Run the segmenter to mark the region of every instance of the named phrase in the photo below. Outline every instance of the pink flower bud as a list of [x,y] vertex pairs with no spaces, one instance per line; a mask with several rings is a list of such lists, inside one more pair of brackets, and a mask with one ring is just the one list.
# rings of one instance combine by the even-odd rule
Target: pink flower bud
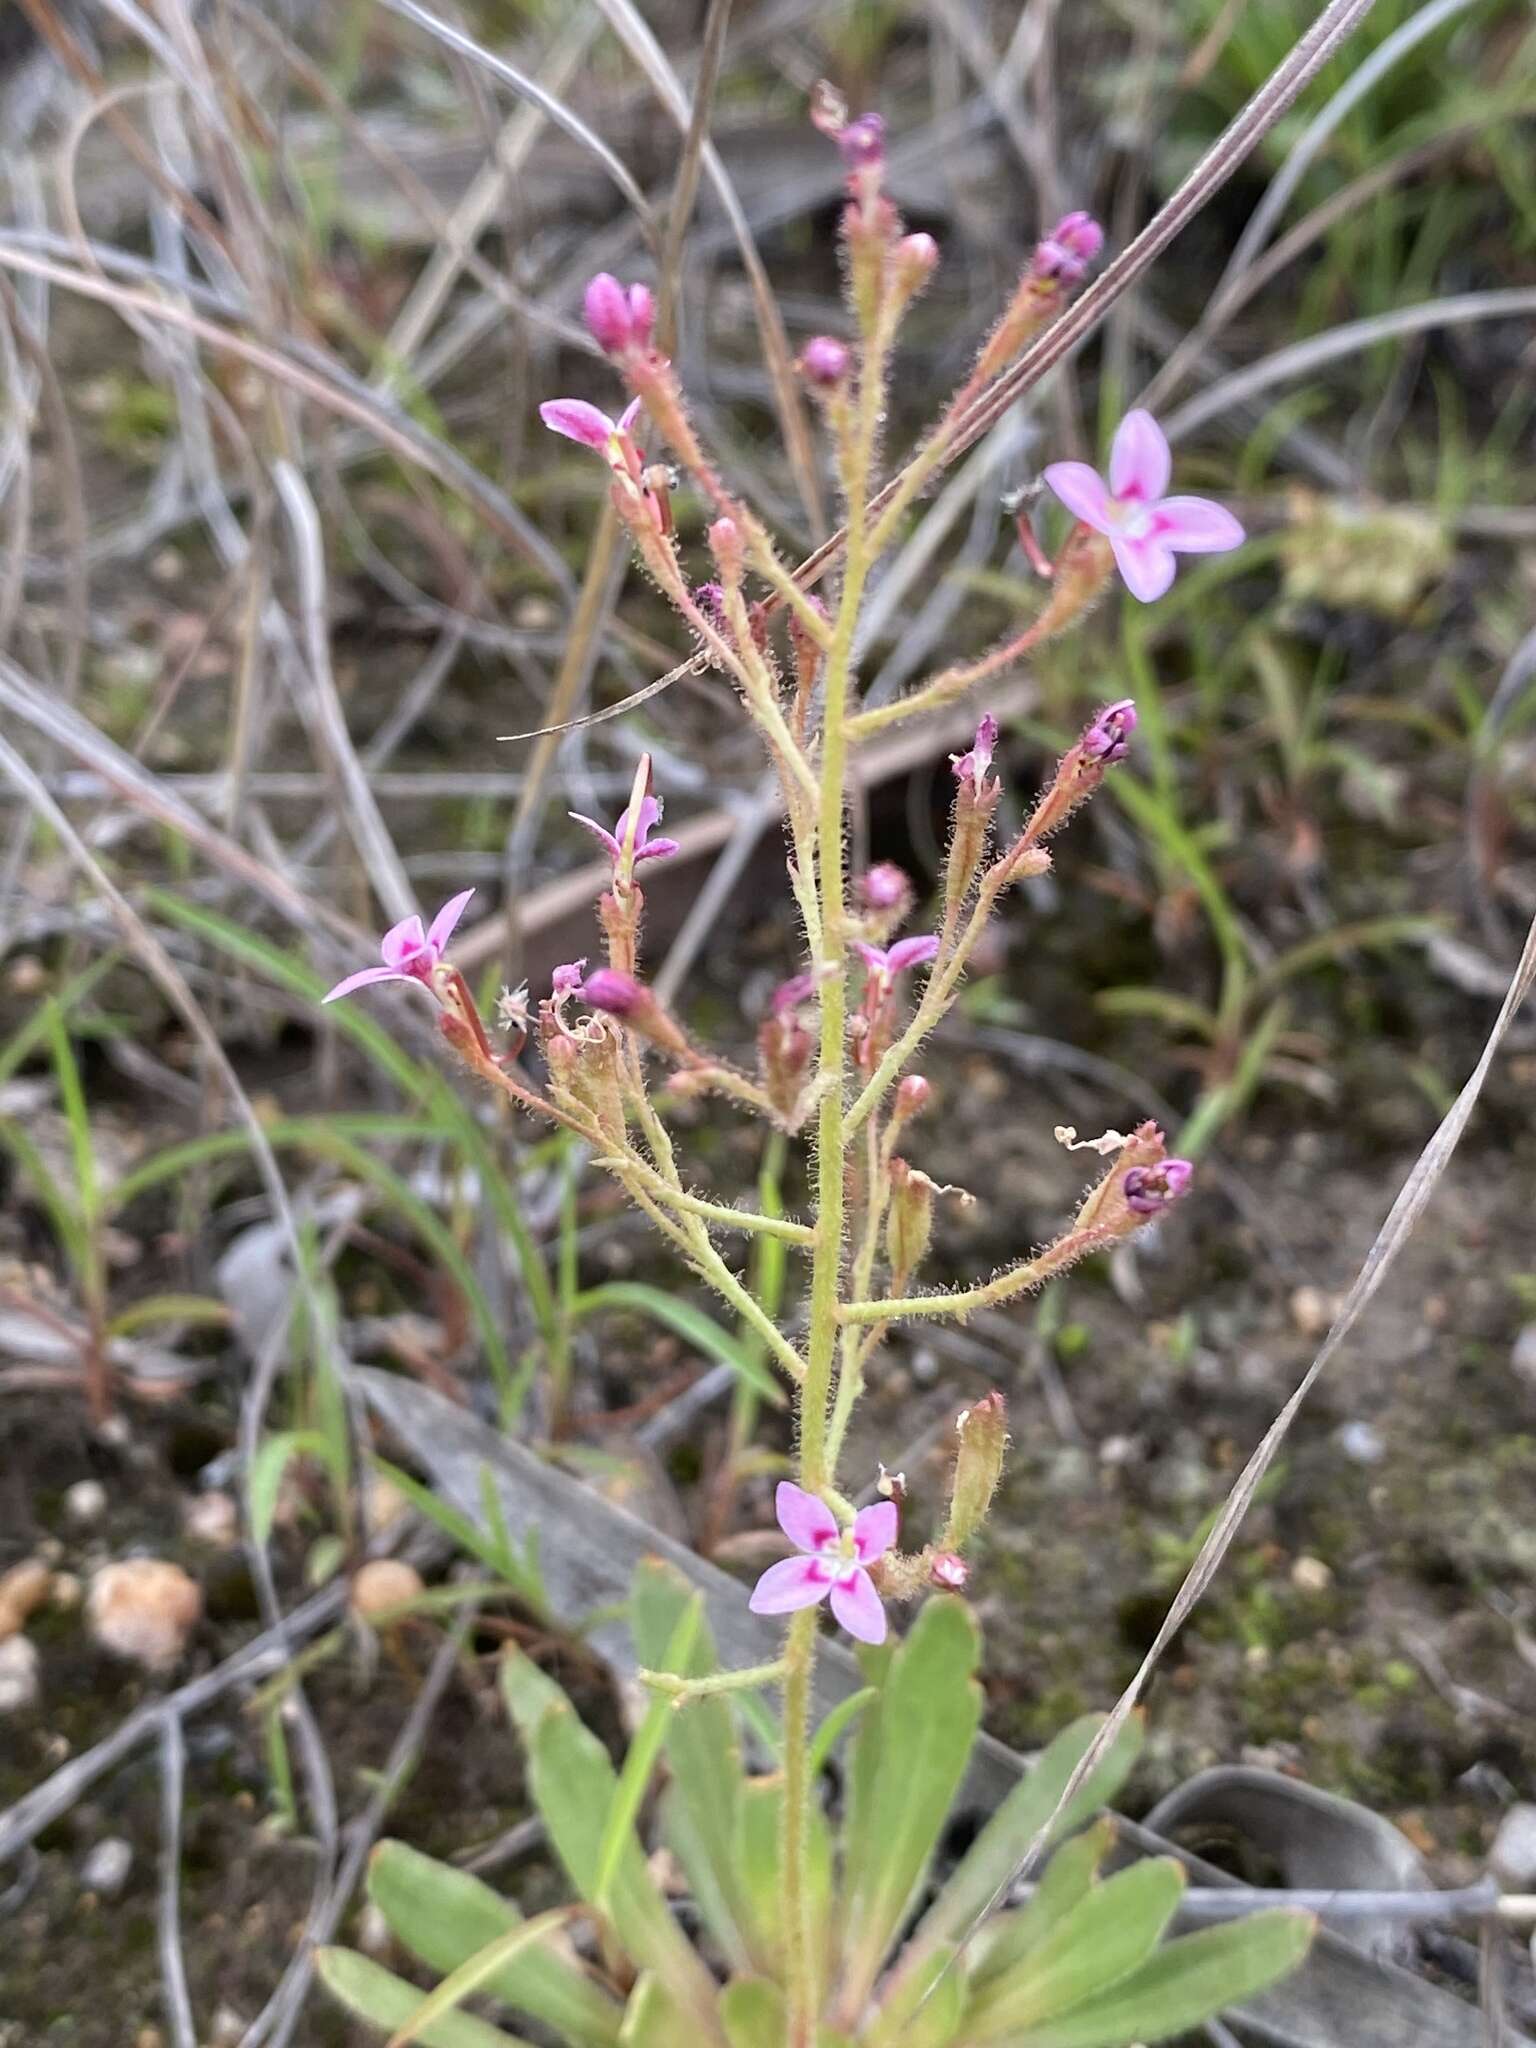
[[1137,726],[1138,716],[1134,701],[1126,698],[1102,710],[1083,734],[1081,742],[1084,757],[1091,761],[1108,764],[1124,758],[1128,751],[1129,741]]
[[1186,1192],[1191,1181],[1194,1169],[1191,1162],[1177,1157],[1153,1165],[1133,1167],[1124,1175],[1123,1190],[1126,1205],[1135,1215],[1152,1216],[1162,1212]]
[[885,155],[885,123],[882,116],[871,111],[846,124],[835,138],[845,166],[851,171],[881,165]]
[[930,1581],[937,1589],[947,1591],[958,1591],[964,1588],[970,1576],[970,1568],[960,1556],[953,1552],[941,1552],[934,1555],[930,1564]]
[[893,252],[894,276],[899,289],[908,294],[915,292],[931,277],[939,261],[939,248],[933,237],[925,233],[913,233],[898,241]]
[[648,288],[638,283],[626,289],[610,273],[599,273],[589,282],[584,299],[584,313],[588,328],[597,344],[609,355],[622,356],[648,347],[655,319],[654,300]]
[[892,862],[880,862],[867,871],[855,884],[856,894],[861,907],[875,911],[891,911],[906,908],[912,900],[913,890],[910,879],[901,868]]
[[1069,286],[1079,283],[1103,248],[1104,232],[1098,222],[1086,212],[1076,211],[1064,217],[1042,239],[1035,250],[1031,266],[1032,273],[1038,279],[1059,281]]
[[726,582],[733,584],[740,582],[744,569],[744,554],[742,536],[737,522],[729,516],[723,516],[712,523],[707,532],[708,544]]
[[924,1076],[913,1074],[903,1078],[896,1091],[896,1114],[902,1121],[922,1113],[930,1104],[932,1093],[931,1084]]
[[649,1006],[651,997],[632,976],[611,968],[598,968],[584,980],[579,991],[582,1000],[596,1010],[622,1018],[631,1018]]
[[806,343],[799,359],[799,366],[807,381],[820,388],[830,390],[840,386],[847,377],[850,365],[850,352],[844,343],[831,336],[816,336]]

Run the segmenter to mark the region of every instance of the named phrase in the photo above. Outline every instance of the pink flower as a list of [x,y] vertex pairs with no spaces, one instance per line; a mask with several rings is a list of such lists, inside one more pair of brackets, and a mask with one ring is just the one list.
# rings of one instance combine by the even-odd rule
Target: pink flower
[[557,1001],[574,995],[580,990],[588,961],[584,957],[576,961],[556,966],[552,976],[552,994]]
[[1163,595],[1173,582],[1176,553],[1216,553],[1235,549],[1246,539],[1243,527],[1227,509],[1202,497],[1165,495],[1171,474],[1171,457],[1166,438],[1149,413],[1138,408],[1125,416],[1113,439],[1107,484],[1089,465],[1077,462],[1054,463],[1044,470],[1044,481],[1076,518],[1108,538],[1121,574],[1133,596],[1148,603]]
[[[645,860],[667,857],[679,851],[679,842],[664,836],[653,840],[649,836],[662,817],[662,801],[647,794],[641,802],[634,837],[632,863],[636,865]],[[602,843],[612,860],[616,875],[623,869],[625,862],[625,847],[630,825],[630,809],[626,807],[611,833],[596,821],[582,814],[567,813]]]
[[881,1501],[860,1510],[846,1535],[841,1532],[833,1514],[817,1497],[786,1480],[776,1488],[776,1515],[781,1528],[801,1554],[772,1566],[760,1577],[748,1603],[754,1613],[774,1615],[805,1608],[828,1597],[837,1622],[859,1640],[876,1645],[884,1640],[888,1628],[883,1607],[867,1567],[892,1547],[897,1537],[898,1511],[893,1501]]
[[808,970],[783,982],[776,987],[771,998],[771,1009],[774,1016],[780,1016],[810,1000],[816,990],[816,976],[814,970]]
[[634,399],[616,421],[588,402],[577,399],[556,399],[540,405],[540,417],[548,429],[605,455],[612,468],[638,479],[644,459],[633,438],[632,429],[640,409],[641,400]]
[[985,783],[990,770],[999,730],[997,718],[989,712],[979,723],[971,749],[967,753],[949,756],[958,783],[969,786],[972,796],[978,801],[983,797]]
[[649,347],[655,316],[654,299],[649,289],[640,283],[624,288],[610,273],[598,273],[588,284],[584,299],[584,312],[588,328],[597,344],[609,355],[622,355]]
[[888,982],[893,981],[897,975],[915,966],[931,961],[939,951],[939,939],[936,934],[899,940],[887,950],[862,940],[855,943],[855,948],[873,974]]
[[474,892],[471,888],[451,898],[437,913],[428,929],[424,929],[420,916],[413,915],[396,924],[383,937],[380,948],[383,965],[361,969],[343,979],[321,999],[327,1004],[370,984],[393,980],[416,981],[432,991],[434,973],[441,963],[446,948]]
[[1127,1207],[1136,1215],[1149,1216],[1160,1213],[1186,1192],[1195,1171],[1190,1161],[1173,1157],[1155,1165],[1132,1167],[1124,1176],[1123,1191]]
[[1068,286],[1080,283],[1089,265],[1097,258],[1103,247],[1104,233],[1098,222],[1085,211],[1074,211],[1063,218],[1044,236],[1035,249],[1031,265],[1033,276],[1043,280],[1057,280]]
[[851,360],[850,351],[843,342],[833,337],[822,335],[807,341],[799,359],[799,367],[809,382],[824,389],[831,389],[840,385],[848,375]]

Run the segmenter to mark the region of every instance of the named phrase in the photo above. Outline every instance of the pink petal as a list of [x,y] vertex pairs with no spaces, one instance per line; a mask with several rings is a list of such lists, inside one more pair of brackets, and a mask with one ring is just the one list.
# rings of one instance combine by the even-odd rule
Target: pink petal
[[882,1643],[887,1633],[887,1618],[878,1594],[868,1573],[860,1567],[850,1575],[834,1583],[829,1601],[837,1622],[857,1639],[870,1644]]
[[582,814],[568,813],[569,817],[598,839],[604,846],[611,860],[617,863],[621,857],[622,841],[595,820]]
[[775,1510],[780,1527],[799,1550],[815,1552],[837,1542],[839,1531],[834,1515],[819,1498],[789,1481],[781,1481],[776,1489]]
[[1108,483],[1114,498],[1150,504],[1163,497],[1171,475],[1171,456],[1166,438],[1149,412],[1138,408],[1125,416],[1116,432],[1111,451]]
[[1075,517],[1101,533],[1109,531],[1110,511],[1109,493],[1103,480],[1088,464],[1072,461],[1049,464],[1042,473],[1045,483]]
[[679,851],[681,842],[663,837],[652,840],[635,851],[634,859],[636,864],[644,860],[667,857]]
[[1241,546],[1246,538],[1244,527],[1226,508],[1213,501],[1194,496],[1174,496],[1160,501],[1153,514],[1153,537],[1165,547],[1179,552],[1212,553],[1227,551]]
[[584,401],[567,399],[546,402],[540,406],[540,417],[547,428],[567,438],[600,451],[606,451],[611,436],[614,431],[614,423],[596,407]]
[[936,934],[900,940],[889,949],[887,956],[888,972],[897,973],[932,960],[938,952],[940,940]]
[[810,1606],[825,1598],[831,1585],[831,1574],[819,1559],[811,1557],[789,1558],[772,1566],[762,1574],[753,1590],[748,1604],[751,1611],[760,1614],[783,1614]]
[[1131,594],[1143,602],[1153,602],[1167,592],[1174,578],[1175,562],[1172,552],[1154,535],[1134,539],[1112,533],[1110,540],[1118,568]]
[[[648,795],[642,799],[635,835],[635,845],[637,849],[643,848],[650,832],[660,821],[662,814],[661,802],[653,795]],[[614,829],[614,836],[622,847],[629,829],[630,811],[627,805],[619,818]]]
[[854,949],[871,969],[877,972],[889,971],[889,956],[885,949],[864,941],[855,941]]
[[456,895],[443,905],[434,918],[427,934],[427,944],[439,955],[446,949],[474,893],[473,887]]
[[617,428],[621,434],[631,435],[636,421],[642,408],[642,400],[636,396],[625,408],[618,419]]
[[329,1004],[352,993],[361,987],[384,981],[408,981],[414,978],[386,966],[375,966],[360,970],[346,977],[327,992],[321,999],[322,1004]]
[[393,969],[399,969],[425,949],[427,942],[426,934],[419,916],[413,915],[401,921],[387,931],[382,940],[380,949],[385,965]]
[[855,1518],[852,1530],[855,1556],[861,1565],[868,1565],[886,1553],[896,1543],[898,1531],[898,1509],[893,1501],[883,1500],[860,1509]]

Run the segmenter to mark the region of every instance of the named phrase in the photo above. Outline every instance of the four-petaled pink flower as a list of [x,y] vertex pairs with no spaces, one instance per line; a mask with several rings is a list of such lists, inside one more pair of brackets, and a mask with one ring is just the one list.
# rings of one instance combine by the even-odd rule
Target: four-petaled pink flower
[[444,952],[474,892],[471,888],[451,898],[437,913],[429,928],[424,929],[421,918],[415,914],[394,925],[383,937],[380,948],[383,964],[354,972],[330,989],[321,1001],[327,1004],[370,984],[393,980],[416,981],[432,991],[434,973],[441,963]]
[[1148,412],[1139,408],[1127,414],[1113,437],[1107,484],[1088,464],[1077,462],[1052,463],[1043,471],[1046,484],[1076,518],[1108,538],[1125,585],[1138,600],[1151,603],[1172,585],[1177,553],[1219,553],[1239,547],[1247,536],[1238,520],[1220,504],[1196,496],[1165,496],[1172,471],[1167,438]]
[[761,1575],[748,1603],[753,1612],[773,1616],[808,1607],[827,1597],[837,1622],[858,1640],[878,1645],[887,1633],[886,1615],[867,1567],[892,1547],[898,1534],[898,1509],[889,1499],[860,1509],[846,1535],[821,1499],[786,1480],[776,1488],[776,1513],[779,1524],[801,1555],[776,1564]]
[[[651,838],[651,833],[662,818],[662,802],[652,795],[646,795],[641,802],[635,830],[631,861],[636,866],[642,861],[670,856],[679,850],[679,841],[665,837]],[[595,820],[582,814],[568,813],[570,817],[598,839],[609,853],[616,875],[625,867],[625,849],[630,823],[630,811],[627,806],[611,832]]]
[[964,753],[950,756],[951,765],[958,783],[968,785],[973,798],[980,802],[991,766],[999,731],[998,720],[988,712],[979,723],[971,749]]
[[541,419],[548,429],[604,455],[613,469],[638,481],[643,469],[643,456],[634,440],[632,430],[642,402],[637,398],[632,401],[616,421],[589,402],[577,399],[557,399],[545,402],[539,407]]
[[939,939],[936,934],[899,940],[887,949],[862,941],[856,941],[855,948],[874,976],[889,984],[901,973],[915,966],[932,961],[939,949]]

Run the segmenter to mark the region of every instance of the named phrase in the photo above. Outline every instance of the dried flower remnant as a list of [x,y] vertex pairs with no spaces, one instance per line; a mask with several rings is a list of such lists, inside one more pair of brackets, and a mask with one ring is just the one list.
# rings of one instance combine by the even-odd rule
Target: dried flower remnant
[[390,981],[416,981],[437,997],[436,977],[453,934],[475,892],[470,888],[451,898],[438,912],[429,927],[424,929],[420,917],[413,915],[399,922],[384,935],[380,948],[383,965],[357,970],[330,989],[321,1000],[328,1004],[348,995],[365,986]]
[[894,1502],[886,1499],[861,1509],[845,1533],[823,1501],[792,1482],[782,1481],[776,1491],[776,1514],[780,1527],[801,1554],[773,1566],[761,1575],[748,1603],[753,1612],[766,1615],[784,1614],[828,1600],[837,1623],[861,1641],[878,1645],[888,1632],[885,1612],[867,1568],[889,1552],[897,1537],[898,1511]]
[[1075,518],[1108,540],[1125,585],[1139,601],[1150,602],[1165,594],[1174,579],[1177,553],[1220,553],[1239,547],[1247,537],[1241,523],[1220,504],[1196,496],[1166,496],[1171,474],[1171,455],[1165,435],[1149,413],[1139,408],[1126,415],[1113,438],[1107,483],[1089,464],[1071,461],[1048,465],[1043,480]]

